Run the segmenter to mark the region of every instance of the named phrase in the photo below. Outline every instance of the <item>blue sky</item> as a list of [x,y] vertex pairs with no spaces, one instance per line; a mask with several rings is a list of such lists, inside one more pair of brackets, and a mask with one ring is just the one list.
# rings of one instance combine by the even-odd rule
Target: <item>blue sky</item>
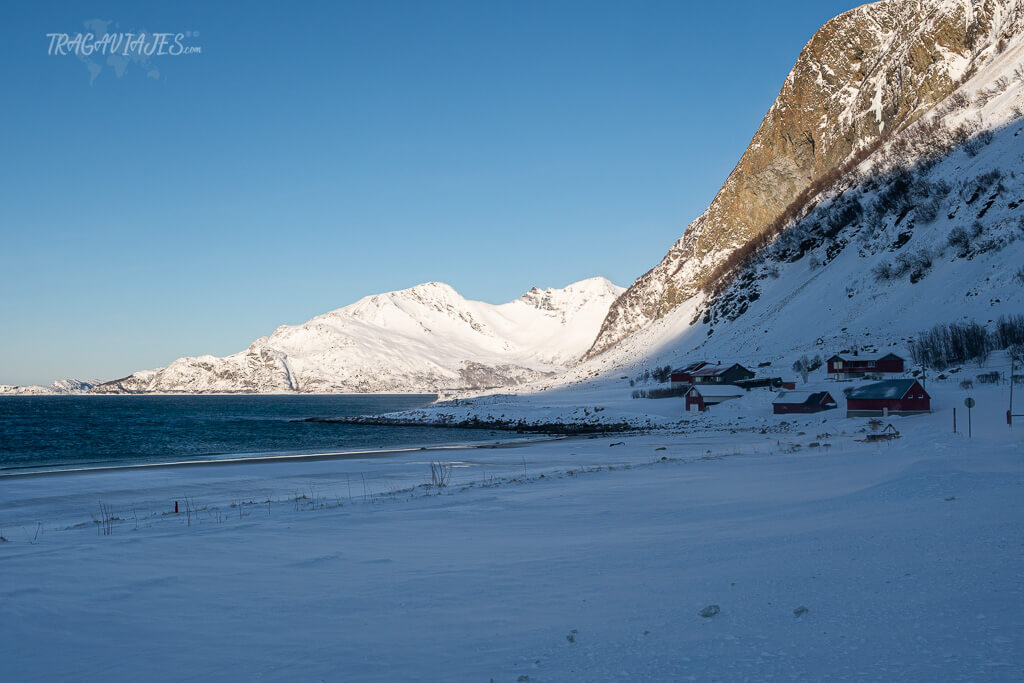
[[[230,9],[226,3],[29,3],[7,9],[0,118],[5,133],[0,158],[0,383],[45,383],[64,377],[111,379],[185,355],[233,353],[281,323],[293,324],[370,294],[439,279],[470,297],[495,302],[513,299],[533,285],[558,286],[599,274],[625,286],[658,262],[689,222],[703,211],[743,151],[804,43],[823,22],[857,2],[522,2],[418,2],[254,3]],[[187,39],[201,54],[153,57],[146,69],[132,63],[120,76],[100,58],[95,80],[77,57],[49,55],[47,33],[83,31],[83,22],[99,18],[118,31],[200,32]]]

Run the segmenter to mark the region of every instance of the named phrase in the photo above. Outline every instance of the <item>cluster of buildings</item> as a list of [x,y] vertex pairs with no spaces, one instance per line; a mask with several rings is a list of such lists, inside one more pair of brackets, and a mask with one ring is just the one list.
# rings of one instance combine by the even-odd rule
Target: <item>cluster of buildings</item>
[[[763,387],[780,390],[772,404],[774,414],[807,414],[838,408],[839,403],[830,391],[795,391],[795,384],[776,377],[757,378],[755,372],[739,364],[726,365],[702,361],[674,370],[670,376],[671,386],[685,397],[686,411],[703,411],[722,402],[741,397],[752,388]],[[914,378],[892,377],[904,374],[905,360],[891,353],[877,358],[844,357],[837,355],[827,360],[827,376],[834,380],[873,379],[878,381],[848,390],[841,395],[846,401],[847,417],[905,415],[931,412],[930,397],[921,384]]]

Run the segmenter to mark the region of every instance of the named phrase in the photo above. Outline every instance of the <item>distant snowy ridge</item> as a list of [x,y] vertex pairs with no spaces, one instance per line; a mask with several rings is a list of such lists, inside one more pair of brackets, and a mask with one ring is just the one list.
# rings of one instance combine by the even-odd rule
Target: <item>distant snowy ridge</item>
[[79,394],[88,392],[96,386],[100,384],[100,380],[85,381],[74,379],[55,380],[50,386],[30,385],[12,385],[0,384],[0,395],[50,395]]
[[308,393],[433,392],[448,389],[476,389],[516,385],[560,371],[579,358],[592,342],[610,305],[624,290],[603,278],[590,278],[559,289],[534,288],[515,301],[499,305],[465,299],[449,285],[433,282],[394,292],[370,296],[299,325],[278,327],[270,336],[259,338],[244,351],[222,358],[207,356],[180,358],[164,368],[139,372],[94,388],[99,393],[253,393],[304,392]]

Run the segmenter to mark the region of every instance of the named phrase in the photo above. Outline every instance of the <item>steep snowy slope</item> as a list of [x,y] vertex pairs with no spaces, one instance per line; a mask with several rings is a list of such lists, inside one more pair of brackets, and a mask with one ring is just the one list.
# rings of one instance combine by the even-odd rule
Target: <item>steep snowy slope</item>
[[[793,218],[771,239],[739,245],[740,260],[705,291],[701,291],[605,351],[578,364],[561,375],[533,383],[510,393],[460,401],[456,410],[439,405],[435,414],[560,421],[655,422],[678,418],[683,408],[678,400],[631,400],[632,383],[647,370],[704,359],[741,362],[753,368],[769,363],[760,373],[796,379],[792,363],[803,355],[825,357],[847,349],[894,350],[910,358],[909,341],[936,324],[973,321],[992,329],[1000,317],[1024,315],[1024,36],[1016,35],[979,65],[970,79],[918,121],[889,138],[870,155],[794,211]],[[966,366],[956,380],[978,372]],[[771,410],[762,400],[756,410]]]
[[636,281],[612,308],[589,355],[598,354],[707,289],[716,270],[733,251],[768,228],[801,194],[817,183],[826,182],[855,153],[867,153],[887,135],[906,127],[945,99],[967,78],[1024,29],[1024,4],[1019,0],[885,0],[849,11],[828,22],[806,45],[751,143],[707,211],[694,221],[658,265]]
[[560,289],[532,289],[516,301],[500,305],[467,300],[445,283],[426,283],[406,290],[371,296],[296,326],[281,326],[270,335],[256,340],[247,350],[222,358],[207,356],[178,359],[166,368],[144,371],[97,387],[98,392],[429,392],[450,388],[478,388],[516,384],[550,374],[578,358],[589,347],[610,304],[623,290],[603,278],[591,278]]

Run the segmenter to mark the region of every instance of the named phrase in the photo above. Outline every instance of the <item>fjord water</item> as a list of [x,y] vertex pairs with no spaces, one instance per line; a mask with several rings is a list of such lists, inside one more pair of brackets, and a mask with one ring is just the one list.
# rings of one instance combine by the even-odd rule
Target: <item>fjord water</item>
[[490,431],[451,428],[376,426],[301,421],[306,418],[379,414],[420,407],[434,400],[432,395],[240,395],[231,396],[70,396],[0,397],[0,474],[45,470],[218,459],[252,455],[295,454],[435,445],[499,439],[499,434]]

